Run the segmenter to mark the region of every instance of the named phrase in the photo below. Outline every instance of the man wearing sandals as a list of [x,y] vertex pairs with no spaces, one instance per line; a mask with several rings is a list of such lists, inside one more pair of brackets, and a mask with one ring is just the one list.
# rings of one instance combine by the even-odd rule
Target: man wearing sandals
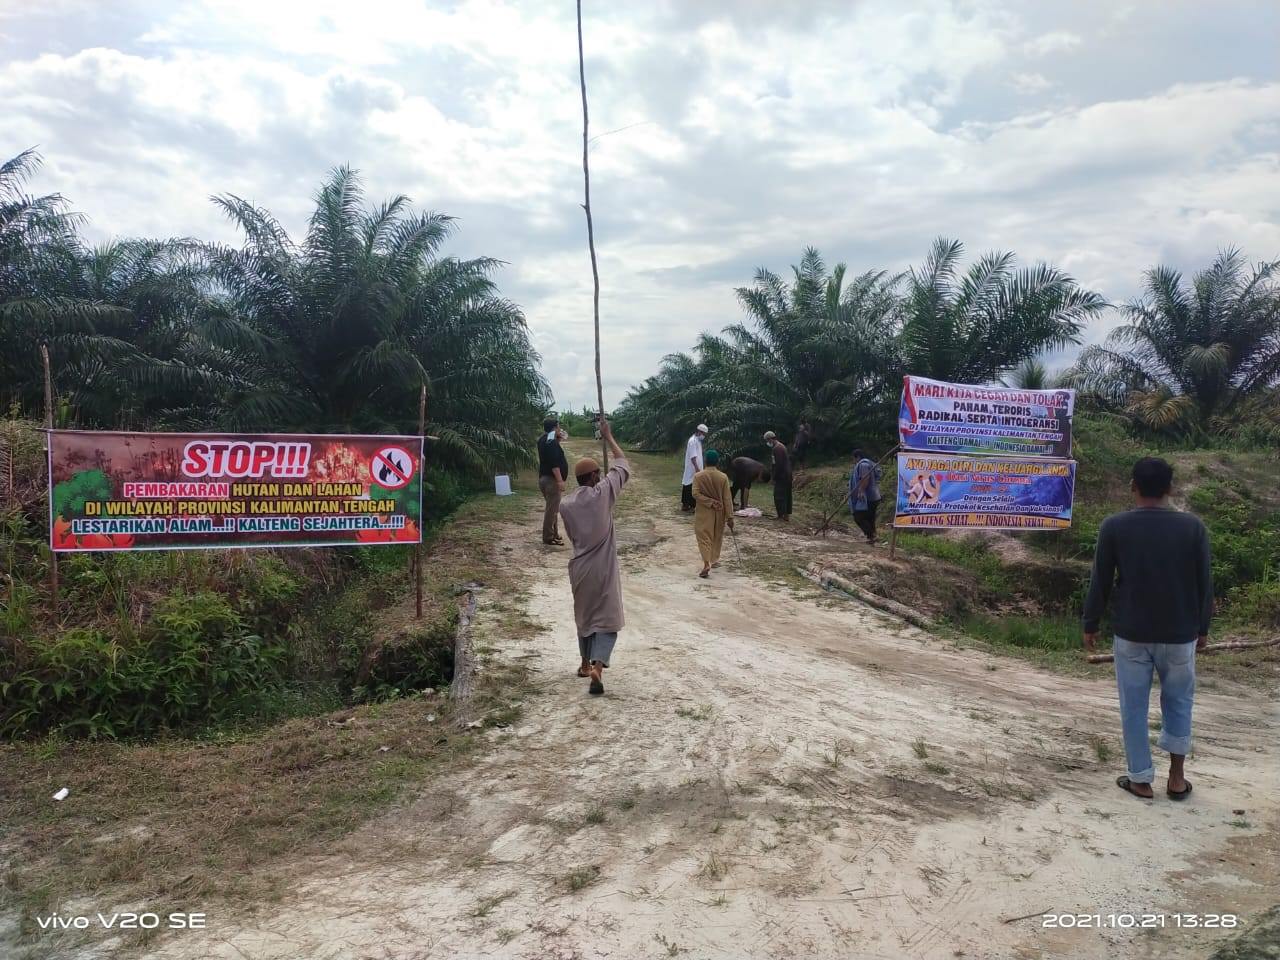
[[583,458],[575,464],[574,473],[579,486],[561,501],[560,513],[574,550],[568,569],[574,601],[574,614],[581,658],[578,677],[590,678],[589,693],[603,695],[602,671],[609,665],[610,656],[624,622],[621,583],[612,512],[618,496],[629,477],[630,470],[622,450],[615,441],[607,420],[601,419],[599,428],[611,455],[609,470],[604,475],[595,459]]
[[1108,517],[1101,526],[1083,618],[1084,646],[1091,651],[1096,648],[1101,618],[1113,593],[1111,624],[1114,631],[1114,658],[1128,774],[1117,779],[1117,785],[1138,798],[1152,799],[1155,775],[1149,740],[1148,709],[1153,673],[1160,677],[1162,726],[1157,746],[1171,754],[1166,793],[1173,800],[1184,800],[1193,788],[1184,775],[1184,761],[1191,744],[1191,722],[1195,680],[1195,652],[1206,644],[1213,602],[1209,537],[1204,524],[1192,514],[1175,510],[1169,502],[1174,469],[1163,459],[1144,456],[1133,468],[1131,487],[1136,508]]

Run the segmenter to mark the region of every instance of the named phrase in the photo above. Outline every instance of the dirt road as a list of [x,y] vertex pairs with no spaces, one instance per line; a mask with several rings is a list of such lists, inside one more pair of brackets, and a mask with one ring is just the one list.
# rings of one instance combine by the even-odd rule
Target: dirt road
[[[691,528],[640,469],[619,523],[628,618],[602,698],[591,698],[578,678],[565,553],[537,546],[533,510],[503,559],[528,568],[528,613],[547,630],[530,641],[505,640],[478,614],[495,658],[527,658],[536,686],[516,727],[501,731],[488,759],[384,817],[355,838],[364,853],[298,865],[296,888],[252,917],[211,917],[209,933],[174,935],[150,955],[169,958],[526,957],[817,957],[821,958],[1204,957],[1222,931],[1179,928],[1173,914],[1237,913],[1248,919],[1280,899],[1274,874],[1277,845],[1277,720],[1273,706],[1209,691],[1197,699],[1196,753],[1187,766],[1196,794],[1185,804],[1139,802],[1118,791],[1118,722],[1111,683],[1057,677],[1016,661],[958,649],[856,603],[766,584],[738,570],[732,552],[710,581],[699,580]],[[1043,929],[1038,913],[1160,915],[1163,929]],[[744,549],[783,544],[771,520],[741,523]]]

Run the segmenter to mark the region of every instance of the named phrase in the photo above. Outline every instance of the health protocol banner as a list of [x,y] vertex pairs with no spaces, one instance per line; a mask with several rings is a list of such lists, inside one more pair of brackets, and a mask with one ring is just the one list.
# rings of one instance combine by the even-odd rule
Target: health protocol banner
[[915,376],[906,376],[900,406],[899,423],[900,445],[905,448],[933,452],[973,453],[1012,456],[1047,456],[1062,459],[1071,458],[1071,431],[1075,394],[1073,390],[1031,390],[996,388],[946,383]]
[[1076,467],[1075,461],[926,454],[907,451],[898,453],[895,528],[1064,529],[1070,527]]
[[60,552],[355,545],[420,541],[422,438],[397,436],[180,434],[55,431],[50,434],[50,536],[52,549]]

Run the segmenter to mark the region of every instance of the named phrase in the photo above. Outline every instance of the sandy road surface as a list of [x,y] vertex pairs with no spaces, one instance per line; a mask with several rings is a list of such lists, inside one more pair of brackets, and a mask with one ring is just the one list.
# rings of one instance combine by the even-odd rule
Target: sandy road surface
[[[173,936],[151,954],[166,958],[775,957],[991,958],[1203,957],[1222,933],[1188,929],[1045,930],[1038,918],[1001,922],[1030,913],[1255,913],[1280,900],[1272,860],[1277,851],[1277,717],[1265,700],[1206,693],[1197,702],[1197,748],[1187,770],[1197,789],[1188,803],[1140,803],[1112,786],[1119,762],[1099,763],[1091,738],[1099,734],[1116,749],[1118,722],[1111,683],[1060,678],[1012,660],[958,650],[855,603],[794,594],[738,572],[731,557],[709,582],[700,581],[690,525],[652,491],[641,471],[620,524],[628,621],[601,699],[590,698],[578,678],[565,552],[538,547],[532,518],[505,559],[528,566],[530,614],[549,628],[529,642],[490,636],[499,657],[528,658],[537,688],[516,728],[502,731],[488,759],[387,815],[355,838],[370,855],[300,863],[296,888],[250,918],[214,917],[208,933]],[[779,541],[770,521],[757,521],[739,534],[747,547]]]

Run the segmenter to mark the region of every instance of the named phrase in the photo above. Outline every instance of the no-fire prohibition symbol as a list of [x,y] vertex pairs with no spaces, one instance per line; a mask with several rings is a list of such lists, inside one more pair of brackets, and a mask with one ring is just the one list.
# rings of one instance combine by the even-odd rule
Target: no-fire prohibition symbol
[[414,470],[414,461],[408,450],[398,445],[389,445],[378,450],[370,460],[370,475],[373,482],[389,490],[396,490],[405,487],[411,480]]

